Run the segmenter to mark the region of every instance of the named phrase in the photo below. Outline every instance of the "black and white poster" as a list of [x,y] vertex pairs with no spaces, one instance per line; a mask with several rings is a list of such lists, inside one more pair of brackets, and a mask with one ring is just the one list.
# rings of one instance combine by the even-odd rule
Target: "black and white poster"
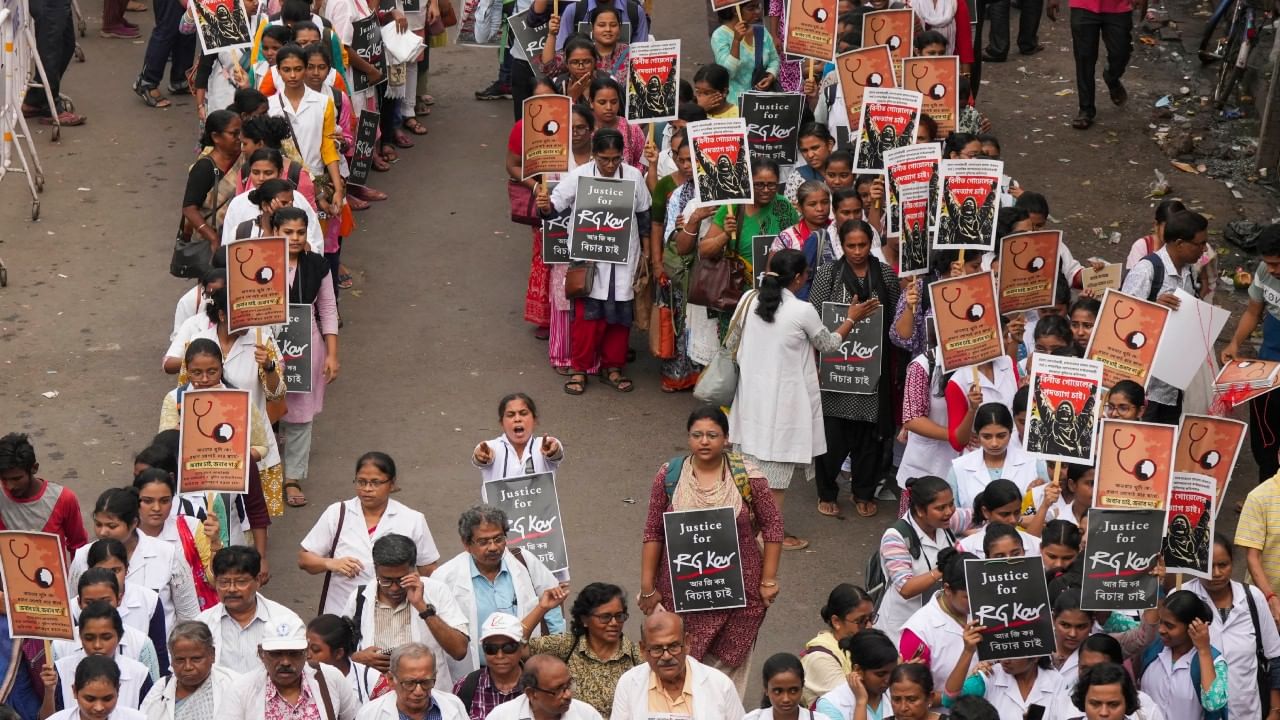
[[1081,609],[1088,611],[1112,611],[1145,610],[1156,606],[1159,580],[1152,572],[1160,559],[1166,512],[1161,509],[1129,510],[1095,508],[1088,511],[1088,527],[1083,572]]
[[553,573],[567,571],[569,566],[563,525],[553,472],[488,481],[484,489],[487,502],[504,510],[509,521],[508,544],[535,556]]
[[1217,509],[1214,504],[1217,493],[1217,482],[1214,477],[1202,474],[1175,472],[1172,477],[1170,487],[1164,553],[1166,573],[1184,573],[1203,579],[1210,579],[1212,574],[1212,553]]
[[992,559],[971,559],[964,562],[971,620],[982,627],[982,639],[977,651],[979,661],[989,661],[1044,656],[1055,652],[1056,642],[1043,562],[1039,554],[1028,557]]
[[675,40],[637,43],[630,46],[627,65],[626,116],[628,121],[645,123],[676,120],[678,108],[678,86],[680,67],[680,40]]
[[624,263],[628,261],[634,220],[635,185],[633,180],[597,178],[579,175],[573,211],[570,240],[570,255],[573,260],[593,261],[611,263]]
[[1033,353],[1030,371],[1031,387],[1025,426],[1022,430],[1028,452],[1045,461],[1061,461],[1093,465],[1096,457],[1096,438],[1101,406],[1103,364],[1097,361]]
[[754,202],[751,168],[745,121],[741,118],[707,120],[690,123],[686,126],[691,149],[695,187],[695,199],[702,204],[749,204]]
[[[524,49],[528,58],[537,58],[541,56],[548,34],[548,24],[545,20],[539,25],[530,25],[531,8],[524,11],[512,14],[508,19],[514,46],[519,46]],[[542,77],[536,64],[532,64],[535,75]]]
[[757,235],[752,238],[752,251],[751,262],[753,287],[758,287],[765,271],[767,270],[767,264],[770,253],[770,249],[778,235]]
[[793,165],[797,163],[798,153],[798,130],[804,106],[804,96],[793,93],[776,93],[748,92],[739,97],[740,116],[745,120],[750,153],[753,157],[770,159],[781,165]]
[[672,610],[679,612],[728,609],[747,606],[735,512],[730,507],[707,509],[664,513],[665,549],[672,587]]
[[570,229],[573,212],[570,208],[542,221],[542,258],[544,264],[568,264],[571,260],[569,242]]
[[354,152],[350,167],[350,173],[346,183],[363,187],[367,182],[368,176],[372,168],[372,161],[376,146],[376,140],[380,122],[380,114],[369,110],[361,110],[356,131]]
[[[855,324],[839,348],[832,352],[820,354],[818,371],[820,389],[824,391],[860,394],[870,394],[878,392],[882,368],[884,325],[884,308],[877,308],[870,316]],[[821,315],[824,326],[834,332],[845,320],[849,305],[840,303],[824,302]]]
[[355,54],[378,69],[382,75],[377,83],[371,82],[369,76],[351,68],[352,92],[356,93],[367,90],[386,80],[387,64],[380,26],[375,13],[353,22],[353,35],[351,49]]
[[290,303],[288,307],[289,320],[278,342],[284,366],[284,378],[288,393],[307,393],[312,391],[313,342],[314,305],[307,303]]
[[250,28],[244,0],[196,0],[189,4],[189,11],[196,25],[202,53],[206,55],[215,54],[220,51],[253,47],[253,32]]

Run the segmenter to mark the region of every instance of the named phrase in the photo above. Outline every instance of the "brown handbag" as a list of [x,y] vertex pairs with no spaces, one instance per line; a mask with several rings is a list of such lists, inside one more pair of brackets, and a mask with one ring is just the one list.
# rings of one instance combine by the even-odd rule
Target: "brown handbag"
[[690,276],[688,302],[719,311],[727,311],[735,308],[747,285],[745,264],[737,254],[725,250],[717,257],[709,258],[699,257]]
[[593,288],[596,271],[595,262],[581,262],[575,261],[570,264],[566,272],[565,283],[565,299],[575,299],[587,297]]
[[455,27],[458,23],[458,18],[454,7],[451,0],[438,0],[438,5],[441,21],[445,27]]

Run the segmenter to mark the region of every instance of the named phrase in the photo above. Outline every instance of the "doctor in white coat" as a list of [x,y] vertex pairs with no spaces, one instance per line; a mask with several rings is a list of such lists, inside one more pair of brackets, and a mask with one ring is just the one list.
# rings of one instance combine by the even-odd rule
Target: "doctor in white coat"
[[557,439],[548,435],[535,435],[538,420],[536,404],[526,393],[511,393],[499,401],[499,419],[504,433],[490,441],[479,443],[473,451],[472,464],[480,470],[482,482],[482,499],[488,503],[487,483],[491,481],[540,473],[555,473],[563,459],[563,447]]
[[[676,613],[657,611],[644,620],[640,645],[648,663],[634,667],[623,675],[616,686],[611,720],[645,720],[652,717],[673,717],[683,715],[692,720],[741,720],[746,713],[733,681],[723,673],[687,656],[683,621]],[[656,685],[658,691],[651,700],[650,688]]]
[[293,717],[310,715],[303,703],[315,704],[315,717],[337,720],[354,720],[359,709],[350,683],[336,667],[322,663],[315,667],[306,662],[306,638],[295,634],[264,637],[258,647],[263,666],[243,676],[232,685],[228,693],[227,712],[217,720],[261,720],[267,716],[267,703],[280,704]]
[[440,682],[434,654],[431,648],[419,642],[409,642],[399,646],[391,652],[388,678],[394,692],[385,694],[360,708],[355,720],[425,720],[433,709],[440,713],[440,720],[468,720],[468,711],[459,698],[437,687],[445,684]]
[[947,478],[955,494],[957,507],[972,508],[975,499],[991,481],[998,479],[1010,480],[1024,496],[1036,478],[1047,478],[1047,469],[1043,462],[1026,453],[1014,437],[1014,421],[1010,409],[1002,403],[988,402],[980,406],[973,416],[973,434],[978,440],[979,448],[967,452],[954,460]]
[[520,680],[521,695],[494,708],[485,720],[530,720],[550,718],[556,720],[601,720],[601,715],[593,706],[573,697],[575,682],[563,660],[552,655],[540,654],[526,660]]

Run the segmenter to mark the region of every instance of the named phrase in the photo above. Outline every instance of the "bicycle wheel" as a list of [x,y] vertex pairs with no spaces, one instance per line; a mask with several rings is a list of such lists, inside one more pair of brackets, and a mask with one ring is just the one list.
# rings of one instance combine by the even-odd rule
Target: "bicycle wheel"
[[[1236,0],[1223,0],[1206,23],[1202,35],[1198,53],[1201,64],[1208,65],[1223,58],[1223,49],[1227,42],[1230,30],[1235,20],[1235,8]],[[1230,19],[1224,23],[1223,19]]]
[[1223,62],[1218,72],[1218,80],[1213,93],[1213,100],[1217,108],[1221,109],[1230,97],[1235,87],[1244,73],[1244,68],[1238,66],[1237,62],[1248,27],[1244,17],[1239,17],[1233,24],[1233,32],[1229,35],[1227,45],[1221,57]]

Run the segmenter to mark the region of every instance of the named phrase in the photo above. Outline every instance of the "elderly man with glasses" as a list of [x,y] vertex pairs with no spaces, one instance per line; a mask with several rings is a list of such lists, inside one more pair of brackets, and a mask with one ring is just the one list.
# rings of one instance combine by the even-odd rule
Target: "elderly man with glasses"
[[533,655],[526,662],[519,682],[524,695],[498,706],[488,715],[487,720],[602,720],[600,715],[590,704],[574,699],[575,683],[566,664],[556,656],[544,655]]
[[248,673],[261,668],[262,662],[258,656],[259,644],[268,639],[295,638],[305,646],[305,625],[296,613],[282,605],[260,595],[261,556],[255,548],[244,546],[229,546],[217,551],[212,562],[215,588],[220,602],[199,614],[196,619],[209,627],[217,650],[217,664],[236,673]]
[[635,667],[622,676],[615,691],[611,720],[640,720],[660,716],[685,716],[693,720],[741,720],[745,714],[741,699],[733,682],[727,675],[688,656],[683,622],[679,615],[661,610],[648,616],[642,626],[641,646],[648,664]]
[[435,652],[424,643],[410,642],[392,649],[387,675],[394,692],[385,694],[362,707],[357,714],[357,720],[468,720],[466,709],[458,698],[444,691],[435,690],[439,681]]

